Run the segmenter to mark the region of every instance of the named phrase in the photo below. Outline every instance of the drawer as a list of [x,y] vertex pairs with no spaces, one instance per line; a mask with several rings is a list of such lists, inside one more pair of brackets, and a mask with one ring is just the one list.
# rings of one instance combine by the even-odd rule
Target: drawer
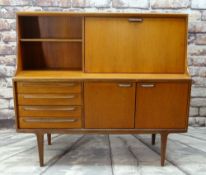
[[18,94],[18,104],[21,105],[81,105],[81,94]]
[[19,116],[22,117],[29,116],[36,117],[40,116],[41,117],[54,117],[58,116],[65,117],[71,117],[75,116],[76,117],[80,117],[81,115],[81,107],[79,106],[19,106],[18,108]]
[[42,128],[46,129],[51,128],[51,129],[60,128],[81,128],[81,118],[79,117],[64,117],[60,116],[62,117],[23,117],[19,118],[19,127],[23,129],[35,129]]
[[81,91],[81,83],[75,82],[62,83],[56,82],[38,82],[34,83],[28,82],[18,82],[17,85],[17,93],[80,93]]

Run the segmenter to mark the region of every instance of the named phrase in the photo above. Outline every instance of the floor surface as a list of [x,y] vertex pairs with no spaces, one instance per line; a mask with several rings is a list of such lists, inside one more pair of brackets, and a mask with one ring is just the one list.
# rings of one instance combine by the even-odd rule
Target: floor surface
[[167,149],[167,160],[164,167],[160,167],[160,141],[158,135],[155,147],[151,145],[151,135],[69,135],[52,135],[52,145],[48,147],[45,135],[45,166],[41,168],[38,161],[38,154],[36,144],[36,137],[32,134],[23,134],[17,133],[13,130],[0,130],[0,175],[206,175],[206,128],[189,128],[189,132],[184,134],[170,134],[169,137]]

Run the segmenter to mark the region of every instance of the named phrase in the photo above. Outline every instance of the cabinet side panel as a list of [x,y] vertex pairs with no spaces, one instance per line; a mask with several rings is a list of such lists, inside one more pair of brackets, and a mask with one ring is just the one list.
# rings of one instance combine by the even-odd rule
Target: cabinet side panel
[[18,103],[17,96],[17,92],[16,81],[15,83],[12,79],[13,87],[13,93],[14,103],[15,117],[15,126],[17,130],[19,127],[19,123],[18,108]]

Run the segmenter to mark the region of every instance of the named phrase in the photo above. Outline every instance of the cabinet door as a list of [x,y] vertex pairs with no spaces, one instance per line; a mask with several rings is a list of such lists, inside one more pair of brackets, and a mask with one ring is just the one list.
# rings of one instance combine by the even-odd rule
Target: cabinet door
[[125,18],[99,17],[87,17],[85,21],[85,72],[116,72],[135,73],[133,72],[142,73],[183,73],[185,70],[185,61],[186,29],[186,18],[172,18],[164,17],[166,18],[156,17]]
[[168,128],[176,129],[181,128],[183,129],[187,127],[188,115],[188,108],[190,88],[190,82],[174,83],[176,82],[172,83],[141,83],[137,85],[136,104],[136,109],[135,126],[136,128],[155,129],[163,129]]
[[135,83],[118,83],[92,82],[88,82],[84,84],[84,94],[85,116],[85,127],[88,128],[134,128],[134,122],[135,100]]

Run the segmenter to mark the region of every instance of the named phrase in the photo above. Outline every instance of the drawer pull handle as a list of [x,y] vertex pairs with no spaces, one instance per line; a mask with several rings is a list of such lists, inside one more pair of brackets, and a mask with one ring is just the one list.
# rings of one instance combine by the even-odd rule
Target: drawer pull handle
[[121,83],[117,85],[120,87],[124,87],[125,88],[132,87],[132,84],[130,83]]
[[68,83],[62,84],[64,83],[60,84],[55,83],[51,84],[37,83],[32,84],[34,83],[30,84],[31,83],[22,83],[22,86],[26,87],[41,86],[47,86],[49,88],[51,86],[67,87],[71,87],[77,85],[76,83]]
[[23,118],[24,122],[34,123],[37,122],[41,122],[46,123],[44,122],[49,123],[64,122],[75,122],[78,120],[73,118],[68,119],[62,118],[24,118],[24,120]]
[[62,99],[71,99],[75,98],[75,95],[66,95],[62,96],[56,95],[46,95],[43,94],[39,95],[23,95],[23,98],[28,99],[34,98],[39,99],[53,99],[57,98]]
[[46,111],[75,111],[76,109],[76,107],[57,107],[59,108],[53,107],[49,107],[39,106],[37,107],[27,106],[22,108],[26,111],[37,111],[41,110]]
[[141,87],[148,88],[152,88],[156,86],[153,84],[142,84]]
[[143,19],[141,18],[129,18],[128,21],[131,22],[143,22]]

